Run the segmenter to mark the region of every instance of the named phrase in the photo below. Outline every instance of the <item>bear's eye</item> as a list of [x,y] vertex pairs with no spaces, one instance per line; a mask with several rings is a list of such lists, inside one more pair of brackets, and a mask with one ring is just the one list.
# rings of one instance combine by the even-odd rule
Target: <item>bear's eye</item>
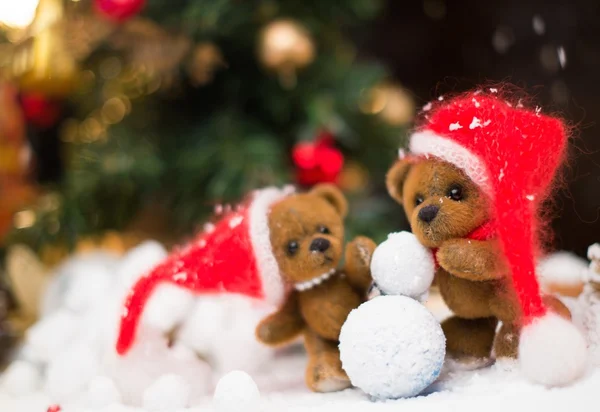
[[455,185],[450,186],[447,196],[451,199],[455,201],[459,201],[462,200],[463,196],[463,188],[459,185],[457,184],[453,184]]
[[298,251],[299,247],[299,245],[297,241],[290,241],[287,246],[287,248],[288,254],[292,256],[293,255]]
[[325,226],[322,225],[318,226],[317,231],[322,234],[329,234],[331,233],[329,229]]
[[415,198],[415,205],[417,206],[423,203],[424,201],[424,197],[422,195],[418,194]]

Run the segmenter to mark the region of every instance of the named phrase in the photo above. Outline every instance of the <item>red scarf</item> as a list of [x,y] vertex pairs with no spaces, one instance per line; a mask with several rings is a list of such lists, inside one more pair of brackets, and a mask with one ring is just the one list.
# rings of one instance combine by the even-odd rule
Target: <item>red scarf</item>
[[[495,237],[497,233],[495,221],[487,221],[466,236],[467,239],[478,240],[487,240],[491,239]],[[440,267],[437,261],[437,254],[438,248],[432,248],[432,250],[434,257],[436,269]]]

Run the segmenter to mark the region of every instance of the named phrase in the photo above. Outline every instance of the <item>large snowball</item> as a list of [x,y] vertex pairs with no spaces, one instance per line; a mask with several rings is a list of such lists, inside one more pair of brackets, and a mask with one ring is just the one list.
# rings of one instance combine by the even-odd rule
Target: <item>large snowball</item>
[[415,298],[419,298],[427,292],[433,281],[435,269],[435,264],[432,252],[421,244],[413,234],[408,232],[399,232],[388,235],[388,239],[380,244],[374,251],[371,263],[371,270],[374,281],[383,294],[390,295],[400,295]]
[[416,396],[431,384],[439,375],[445,358],[445,338],[440,325],[425,307],[413,299],[402,296],[380,296],[365,303],[350,313],[341,330],[339,347],[342,364],[353,385],[377,399],[392,399]]
[[234,371],[227,374],[220,379],[215,390],[213,400],[213,406],[217,412],[236,412],[241,411],[254,412],[259,409],[260,397],[260,393],[256,384],[252,378],[246,373],[242,371]]

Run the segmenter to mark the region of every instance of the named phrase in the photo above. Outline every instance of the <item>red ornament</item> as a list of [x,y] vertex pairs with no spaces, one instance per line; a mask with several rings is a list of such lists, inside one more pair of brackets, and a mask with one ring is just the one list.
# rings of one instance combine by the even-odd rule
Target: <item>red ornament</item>
[[145,6],[146,0],[95,0],[94,5],[95,10],[104,17],[115,22],[121,23],[129,19],[141,11],[144,6]]
[[62,113],[62,105],[60,101],[52,99],[50,99],[43,95],[38,93],[29,93],[21,96],[21,105],[24,116],[27,122],[41,129],[46,129],[56,124],[60,118]]
[[320,183],[336,183],[342,170],[344,162],[344,157],[340,150],[335,148],[333,136],[328,132],[321,132],[314,142],[302,142],[295,145],[292,154],[293,161],[296,166],[296,177],[298,184],[306,186],[311,186]]
[[60,412],[62,409],[60,405],[52,405],[48,407],[47,412]]

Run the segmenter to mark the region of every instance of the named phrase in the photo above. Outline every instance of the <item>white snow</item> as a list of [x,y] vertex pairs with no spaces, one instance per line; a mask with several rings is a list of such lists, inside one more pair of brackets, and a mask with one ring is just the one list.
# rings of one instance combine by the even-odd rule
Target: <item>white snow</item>
[[252,377],[245,372],[241,371],[232,371],[220,379],[214,392],[213,401],[214,408],[218,412],[236,412],[241,411],[254,412],[259,410],[260,398],[260,393],[258,388]]
[[353,384],[375,398],[380,399],[395,399],[418,395],[438,377],[444,362],[445,352],[445,338],[440,325],[431,313],[422,305],[407,296],[377,296],[351,312],[340,333],[340,354],[343,367]]
[[166,412],[181,409],[189,406],[191,389],[190,384],[181,376],[174,374],[165,374],[160,377],[144,391],[143,398],[143,407],[150,412]]
[[[156,243],[146,243],[120,259],[106,255],[95,254],[74,258],[59,269],[48,290],[42,318],[28,332],[16,359],[0,377],[0,411],[33,412],[46,411],[50,405],[59,403],[63,412],[150,412],[142,407],[144,392],[163,375],[179,375],[190,385],[189,408],[171,408],[173,412],[194,412],[215,411],[212,390],[221,370],[246,369],[260,389],[259,410],[263,412],[389,412],[401,410],[406,412],[453,411],[469,412],[538,409],[547,411],[586,410],[597,403],[596,392],[600,384],[599,359],[589,364],[587,374],[573,385],[551,390],[529,382],[523,375],[516,362],[502,362],[477,370],[461,370],[453,363],[447,362],[438,380],[417,398],[373,403],[359,388],[328,394],[312,394],[303,383],[307,356],[296,345],[282,351],[258,346],[253,338],[255,322],[271,309],[248,300],[205,297],[198,298],[182,321],[191,335],[184,339],[182,324],[171,346],[164,332],[146,325],[141,326],[139,340],[128,355],[120,358],[114,351],[115,336],[123,297],[133,281],[166,255],[165,249]],[[101,266],[112,280],[100,299],[76,312],[66,307],[66,297],[75,277],[93,273]],[[572,311],[577,325],[589,327],[585,335],[590,343],[597,342],[600,323],[587,320],[600,317],[600,299],[591,288],[579,299],[564,300]],[[426,303],[439,320],[449,315],[448,309],[434,297]],[[194,337],[193,328],[199,327],[206,321],[209,340],[200,333]],[[205,298],[213,313],[202,313],[198,307]],[[67,357],[68,352],[80,361],[80,369]],[[209,325],[211,316],[222,320]],[[53,379],[64,380],[62,386]]]
[[542,287],[547,287],[553,284],[568,286],[575,286],[581,284],[587,271],[588,267],[588,262],[572,253],[564,251],[560,251],[549,255],[539,260],[537,264],[537,274]]
[[433,281],[435,270],[435,263],[431,251],[423,246],[413,234],[408,232],[389,233],[387,240],[381,243],[374,251],[371,263],[371,270],[373,278],[379,289],[385,294],[400,295],[417,298],[427,292]]
[[454,122],[456,123],[451,123],[449,126],[449,131],[454,131],[462,128],[462,127],[459,122]]

